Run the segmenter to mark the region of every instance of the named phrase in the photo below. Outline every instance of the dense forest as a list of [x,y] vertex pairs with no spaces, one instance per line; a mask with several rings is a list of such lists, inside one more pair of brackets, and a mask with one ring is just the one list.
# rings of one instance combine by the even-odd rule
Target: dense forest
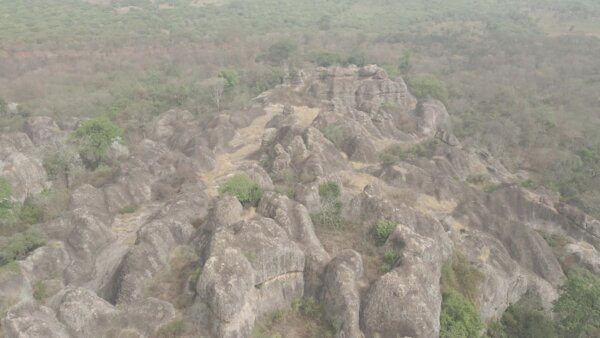
[[[594,1],[427,1],[346,0],[342,1],[277,1],[267,0],[222,2],[218,1],[54,1],[2,1],[0,8],[0,58],[0,97],[4,103],[15,102],[28,114],[45,114],[65,120],[70,116],[110,116],[131,129],[169,108],[182,107],[202,116],[216,108],[212,93],[221,72],[228,71],[235,76],[234,88],[218,109],[229,109],[245,105],[255,95],[279,83],[289,67],[304,67],[308,64],[378,63],[391,74],[402,74],[413,86],[434,84],[443,88],[432,93],[444,101],[455,120],[455,132],[459,137],[484,147],[513,171],[523,170],[525,185],[541,185],[559,192],[563,199],[595,215],[600,215],[600,179],[597,173],[600,149],[599,116],[596,110],[600,83],[600,41],[600,4]],[[10,115],[2,120],[3,128],[16,128],[21,122],[20,115]]]

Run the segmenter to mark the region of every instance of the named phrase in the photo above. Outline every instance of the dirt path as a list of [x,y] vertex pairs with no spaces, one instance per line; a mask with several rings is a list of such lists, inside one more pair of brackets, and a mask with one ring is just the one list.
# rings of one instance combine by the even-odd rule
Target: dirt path
[[[240,165],[251,162],[246,158],[260,149],[262,139],[266,124],[275,116],[283,110],[283,105],[276,104],[265,107],[266,114],[257,117],[246,127],[237,130],[235,136],[229,143],[230,147],[237,150],[230,153],[225,153],[217,154],[216,159],[216,165],[214,169],[208,172],[199,173],[200,179],[207,185],[207,195],[215,197],[218,195],[218,188],[223,179],[232,175],[236,172]],[[294,113],[299,119],[298,125],[304,128],[308,127],[319,113],[319,109],[315,108],[301,107],[294,107]]]

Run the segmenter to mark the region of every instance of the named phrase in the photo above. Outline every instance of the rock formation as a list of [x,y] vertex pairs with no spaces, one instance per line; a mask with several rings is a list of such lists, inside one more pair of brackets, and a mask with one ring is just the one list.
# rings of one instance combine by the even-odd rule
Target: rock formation
[[[547,305],[554,299],[565,274],[542,234],[553,233],[570,238],[565,255],[598,274],[600,223],[572,206],[554,202],[545,192],[527,190],[516,185],[515,177],[490,156],[478,150],[465,147],[451,133],[450,117],[441,101],[417,102],[402,79],[391,79],[382,68],[372,66],[320,68],[296,82],[276,89],[320,103],[317,107],[293,106],[268,92],[245,111],[222,113],[200,121],[187,111],[170,110],[154,119],[148,139],[113,149],[113,156],[120,159],[110,180],[95,186],[84,184],[72,187],[67,211],[39,225],[47,242],[18,263],[18,269],[0,269],[0,300],[1,326],[5,337],[156,337],[161,328],[175,320],[184,320],[188,336],[249,337],[255,325],[276,312],[288,309],[301,297],[311,297],[323,306],[323,320],[330,323],[338,338],[437,337],[442,294],[439,283],[442,267],[458,250],[484,277],[477,295],[477,307],[484,319],[494,319],[529,290],[536,290]],[[70,130],[62,129],[47,116],[28,119],[22,132],[0,135],[0,173],[14,189],[13,198],[18,202],[53,186],[43,166],[44,150],[67,147]],[[219,187],[235,173],[245,173],[264,191],[257,206],[244,208],[234,196],[219,196]],[[315,222],[316,215],[332,204],[320,192],[321,184],[334,181],[342,190],[334,203],[343,229],[336,233]],[[426,144],[426,150],[398,158],[394,163],[381,163],[378,154],[393,143],[406,148]],[[376,244],[371,231],[377,222],[386,220],[396,225],[386,241]],[[378,252],[401,252],[401,256],[383,270]],[[45,300],[34,299],[33,288],[41,283],[48,287]],[[485,185],[470,184],[468,177],[486,177]],[[130,214],[119,212],[130,205],[140,206]]]

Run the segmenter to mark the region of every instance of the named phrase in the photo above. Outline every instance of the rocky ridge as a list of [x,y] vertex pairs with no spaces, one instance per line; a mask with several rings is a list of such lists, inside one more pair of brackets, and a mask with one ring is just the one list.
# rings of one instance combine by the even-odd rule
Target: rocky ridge
[[[318,300],[338,337],[436,337],[439,333],[439,318],[442,296],[439,284],[442,266],[457,249],[484,275],[476,304],[484,319],[494,319],[528,290],[536,290],[547,305],[555,299],[564,272],[542,234],[555,232],[572,238],[567,254],[594,271],[600,271],[598,247],[600,223],[545,192],[520,188],[517,178],[486,153],[463,146],[451,133],[450,116],[441,102],[414,99],[401,78],[390,79],[383,69],[372,66],[319,68],[312,74],[304,75],[298,83],[284,85],[261,95],[249,110],[217,114],[206,121],[197,121],[190,112],[171,110],[156,117],[150,137],[125,149],[114,146],[114,156],[121,158],[114,178],[102,186],[80,185],[73,191],[68,211],[40,226],[48,242],[19,263],[21,269],[0,271],[0,310],[5,337],[155,337],[166,324],[182,319],[186,322],[189,337],[249,337],[255,324],[276,311],[289,308],[296,299],[308,296]],[[43,151],[66,147],[70,130],[45,117],[29,118],[22,132],[0,135],[0,176],[6,177],[15,189],[14,199],[21,200],[52,186],[42,164]],[[349,227],[335,233],[319,227],[312,216],[326,204],[319,192],[321,183],[336,182],[341,188],[341,215]],[[236,198],[218,195],[218,187],[235,173],[245,173],[266,191],[256,208],[244,208]],[[381,272],[368,237],[375,223],[386,219],[398,225],[381,246],[382,250],[402,250],[402,261]],[[408,146],[427,143],[427,152],[383,165],[376,154],[392,144]],[[32,288],[38,282],[54,286],[45,303],[34,301]],[[310,108],[279,101],[281,91],[315,104]],[[484,189],[467,181],[474,176],[489,177],[491,189]],[[119,214],[119,210],[134,204],[141,207],[132,214]],[[276,189],[283,176],[292,195]]]

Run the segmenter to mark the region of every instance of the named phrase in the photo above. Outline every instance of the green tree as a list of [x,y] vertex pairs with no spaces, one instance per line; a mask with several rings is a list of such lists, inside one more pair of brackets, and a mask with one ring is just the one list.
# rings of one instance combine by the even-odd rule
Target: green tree
[[554,302],[554,311],[558,325],[559,332],[565,337],[571,337],[576,338],[587,337],[591,338],[600,336],[600,279],[591,273],[585,270],[574,270],[568,274],[567,280],[559,289],[561,293],[559,299]]
[[327,67],[344,63],[344,61],[342,57],[338,54],[332,52],[322,51],[314,54],[314,55],[311,60],[319,66],[323,67]]
[[110,147],[112,143],[119,140],[122,134],[121,129],[116,126],[106,117],[101,117],[93,120],[85,121],[72,135],[73,139],[78,143],[80,156],[88,168],[94,169],[102,162],[106,159],[107,151]]
[[332,20],[331,16],[327,15],[324,15],[318,20],[317,24],[320,30],[324,30],[323,31],[331,29]]
[[222,195],[228,195],[235,196],[243,206],[247,207],[252,206],[257,206],[262,196],[262,190],[257,183],[244,174],[237,174],[228,179],[219,189],[219,193]]
[[402,75],[407,75],[412,69],[412,55],[410,51],[405,51],[401,57],[399,61],[399,69]]
[[297,46],[292,40],[288,39],[284,39],[277,42],[270,46],[267,52],[264,56],[264,59],[268,62],[275,64],[281,64],[288,60],[297,50]]
[[225,81],[225,87],[228,91],[238,86],[240,82],[239,75],[235,70],[231,69],[224,69],[219,73],[218,77],[224,79]]
[[447,90],[445,84],[440,80],[430,75],[420,75],[413,78],[409,79],[408,83],[410,91],[415,96],[420,99],[436,99],[441,101],[445,101],[448,96]]
[[557,337],[554,323],[548,315],[544,311],[539,295],[532,292],[528,292],[516,303],[511,305],[503,315],[500,321],[491,324],[488,328],[488,335],[492,338],[553,338]]
[[452,290],[443,294],[443,299],[440,320],[440,338],[479,338],[480,332],[483,328],[483,324],[474,305],[458,292]]

